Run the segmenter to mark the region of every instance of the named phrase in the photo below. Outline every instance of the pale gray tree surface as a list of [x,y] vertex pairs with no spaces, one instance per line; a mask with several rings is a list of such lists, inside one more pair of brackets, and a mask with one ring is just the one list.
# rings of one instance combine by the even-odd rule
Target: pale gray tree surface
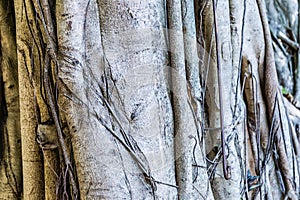
[[188,200],[195,199],[300,199],[299,157],[300,125],[300,81],[298,4],[297,0],[217,0],[148,0],[113,0],[1,0],[0,5],[0,56],[1,60],[0,87],[0,117],[1,121],[0,142],[0,199],[48,200],[53,199],[170,199]]

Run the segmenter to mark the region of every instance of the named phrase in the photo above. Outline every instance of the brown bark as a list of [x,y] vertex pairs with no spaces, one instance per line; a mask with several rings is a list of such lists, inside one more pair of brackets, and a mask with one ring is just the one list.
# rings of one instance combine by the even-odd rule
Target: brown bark
[[16,199],[20,198],[22,189],[22,182],[21,153],[20,128],[19,119],[18,84],[18,79],[16,45],[14,17],[14,9],[13,2],[7,1],[1,1],[0,6],[0,27],[1,67],[1,87],[1,103],[0,101],[1,109],[1,129],[0,134],[1,139],[0,162],[0,199]]
[[39,69],[39,53],[41,53],[39,47],[40,38],[33,34],[37,33],[35,13],[31,1],[15,1],[16,25],[17,50],[18,58],[19,95],[20,101],[20,116],[22,151],[23,188],[23,196],[24,200],[29,199],[35,199],[40,200],[45,198],[44,193],[44,182],[43,161],[41,149],[36,141],[36,130],[38,123],[36,95],[38,88],[35,88],[35,73],[38,73],[37,69]]

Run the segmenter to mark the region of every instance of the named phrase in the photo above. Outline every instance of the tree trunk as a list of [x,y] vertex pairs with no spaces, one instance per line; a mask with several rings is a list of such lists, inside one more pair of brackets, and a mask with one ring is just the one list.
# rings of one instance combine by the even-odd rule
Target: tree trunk
[[23,184],[23,199],[44,199],[44,188],[43,165],[43,159],[40,147],[36,141],[36,129],[38,124],[36,92],[36,77],[35,75],[39,73],[38,63],[40,62],[38,54],[39,54],[41,50],[38,45],[41,40],[36,34],[37,31],[34,8],[30,1],[15,1],[16,32],[18,63],[19,92],[20,104],[20,124],[21,128],[22,158]]
[[0,16],[1,20],[0,24],[1,52],[0,56],[1,58],[1,67],[0,84],[1,98],[0,102],[1,108],[0,114],[1,122],[0,138],[1,136],[0,161],[0,199],[17,199],[21,197],[22,187],[22,166],[20,165],[21,161],[21,152],[20,117],[18,82],[17,58],[15,29],[14,18],[14,6],[12,2],[8,1],[1,1],[0,6]]
[[[287,12],[295,13],[293,7],[280,1],[264,3],[260,0],[201,1],[161,0],[142,1],[78,0],[32,0],[14,1],[14,5],[5,0],[0,5],[1,66],[0,89],[1,146],[0,151],[0,199],[21,199],[44,199],[282,199],[297,199],[299,195],[299,133],[300,112],[297,107],[299,75],[279,64],[290,62],[291,66],[296,63],[299,50],[298,33],[293,35],[298,26],[298,17]],[[275,33],[272,22],[270,33],[267,18],[268,9],[270,21],[290,23],[291,29]],[[289,103],[282,94],[296,97]],[[273,12],[277,4],[285,5]],[[294,55],[296,59],[287,58],[288,54]],[[279,74],[279,83],[277,78],[276,67]],[[281,91],[279,84],[285,86]],[[281,74],[282,70],[290,75]]]

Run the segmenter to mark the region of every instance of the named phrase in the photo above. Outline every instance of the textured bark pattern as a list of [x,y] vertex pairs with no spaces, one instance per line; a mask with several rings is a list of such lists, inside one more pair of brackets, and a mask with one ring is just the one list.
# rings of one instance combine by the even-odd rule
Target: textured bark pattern
[[[237,154],[234,139],[227,140],[226,138],[237,131],[232,129],[232,127],[235,123],[233,119],[235,105],[236,101],[231,101],[235,99],[235,91],[237,87],[237,83],[232,84],[231,79],[236,78],[233,74],[238,74],[238,68],[232,69],[232,51],[230,23],[230,17],[236,17],[234,16],[230,16],[229,3],[228,1],[217,1],[217,10],[216,10],[218,29],[217,34],[219,38],[219,45],[217,48],[220,55],[220,66],[222,73],[217,70],[215,35],[213,15],[213,5],[209,2],[203,5],[204,12],[202,12],[203,22],[203,29],[205,44],[204,44],[207,55],[206,62],[208,62],[204,67],[203,79],[207,82],[206,100],[208,113],[207,147],[207,152],[210,152],[214,147],[220,149],[221,145],[220,120],[220,97],[223,105],[223,113],[221,113],[223,117],[225,138],[227,148],[225,151],[227,155],[226,161],[230,172],[231,180],[227,181],[224,179],[222,166],[221,162],[215,171],[216,175],[211,182],[213,190],[214,196],[217,199],[231,198],[234,199],[239,198],[240,183],[241,175],[240,161]],[[222,82],[218,82],[218,73],[221,73],[222,78]],[[221,98],[219,95],[219,87],[222,87],[223,94]]]
[[[166,16],[164,2],[156,0],[154,1],[136,1],[128,2],[118,1],[114,2],[108,1],[99,1],[101,32],[103,44],[105,67],[105,76],[110,87],[106,91],[109,102],[114,106],[114,109],[122,124],[126,133],[135,140],[147,159],[148,166],[152,173],[153,178],[164,183],[175,185],[175,178],[173,150],[173,134],[172,109],[170,103],[168,76],[169,76],[169,69],[167,66],[167,47],[165,31],[166,31]],[[144,198],[149,199],[153,198],[153,192],[150,186],[145,182],[140,169],[134,171],[136,163],[124,150],[124,147],[119,146],[122,168],[122,173],[128,178],[127,189],[134,199]],[[176,198],[177,192],[175,188],[165,185],[156,183],[157,189],[154,194],[158,198],[168,197],[172,199]],[[120,131],[120,126],[115,130]]]
[[[38,41],[32,38],[31,31],[36,33],[35,25],[35,17],[32,5],[29,1],[15,1],[16,24],[17,40],[18,66],[19,83],[20,113],[21,132],[22,152],[23,187],[23,199],[44,199],[44,188],[43,165],[42,155],[40,147],[36,142],[36,129],[38,121],[37,120],[35,100],[34,74],[39,72],[35,70],[35,62],[38,62],[38,47],[36,46]],[[28,23],[24,23],[25,20]]]
[[0,23],[1,53],[1,87],[1,103],[0,101],[1,109],[1,128],[0,135],[1,139],[0,162],[0,199],[16,199],[20,198],[22,189],[22,179],[21,175],[22,169],[20,164],[21,162],[21,141],[19,117],[19,102],[18,82],[17,78],[18,74],[17,67],[17,63],[16,44],[13,5],[11,1],[1,1],[0,6],[0,18],[2,19]]
[[[0,103],[1,133],[0,163],[0,199],[18,199],[23,188],[23,199],[232,199],[274,199],[287,198],[296,199],[299,191],[299,139],[300,111],[293,104],[286,102],[279,91],[271,38],[283,53],[279,57],[298,49],[296,35],[290,34],[297,29],[297,16],[287,13],[296,9],[282,0],[267,3],[268,9],[286,13],[283,15],[270,14],[270,20],[290,22],[291,30],[270,34],[264,1],[254,0],[185,1],[181,0],[134,0],[130,1],[92,0],[88,1],[80,0],[14,0],[16,28],[16,34],[13,27],[13,15],[4,11],[10,4],[5,0],[0,3],[0,44],[1,48]],[[22,140],[22,166],[20,151],[20,136]],[[281,48],[288,46],[286,52]]]

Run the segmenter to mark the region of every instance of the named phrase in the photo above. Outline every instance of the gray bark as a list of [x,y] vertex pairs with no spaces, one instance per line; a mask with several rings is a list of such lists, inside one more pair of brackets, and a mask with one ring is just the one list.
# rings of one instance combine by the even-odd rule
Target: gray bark
[[[296,199],[299,192],[299,133],[300,115],[298,98],[297,59],[290,59],[288,55],[298,56],[298,20],[295,8],[286,1],[270,1],[252,0],[208,1],[156,0],[147,1],[73,0],[55,1],[51,0],[15,1],[16,33],[5,31],[7,26],[12,28],[13,18],[6,18],[12,22],[1,23],[0,28],[2,60],[0,81],[1,107],[7,106],[7,112],[0,112],[3,127],[7,127],[0,137],[7,145],[0,149],[1,164],[15,152],[10,169],[0,166],[0,192],[0,198],[17,197],[20,193],[20,182],[23,178],[23,199],[252,199]],[[22,142],[22,165],[18,140],[21,136]],[[280,73],[279,82],[284,88],[279,88],[275,66]],[[269,30],[266,7],[268,11],[271,34]],[[290,29],[283,26],[282,22],[289,23]],[[10,40],[18,42],[9,48]],[[3,3],[1,3],[0,16],[3,16]],[[18,67],[11,70],[9,66],[16,66],[18,61]]]

